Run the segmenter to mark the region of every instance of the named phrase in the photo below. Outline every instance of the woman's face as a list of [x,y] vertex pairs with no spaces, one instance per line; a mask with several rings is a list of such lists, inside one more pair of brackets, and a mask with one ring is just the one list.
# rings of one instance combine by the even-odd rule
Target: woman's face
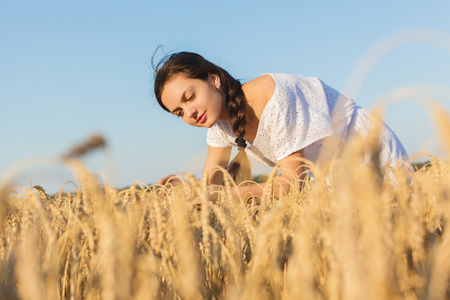
[[215,74],[209,74],[208,79],[204,80],[188,78],[181,74],[175,76],[165,84],[161,96],[161,100],[164,105],[171,113],[180,117],[188,124],[193,126],[210,128],[219,120],[228,120],[228,113],[225,103],[225,97],[217,90],[220,85],[220,78]]

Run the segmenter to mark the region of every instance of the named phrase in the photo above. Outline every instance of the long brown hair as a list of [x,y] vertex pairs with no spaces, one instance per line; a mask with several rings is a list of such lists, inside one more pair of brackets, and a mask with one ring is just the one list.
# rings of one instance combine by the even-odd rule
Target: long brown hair
[[190,52],[179,52],[167,56],[161,60],[158,64],[153,66],[155,72],[154,91],[157,100],[159,104],[164,110],[169,111],[161,101],[161,96],[165,85],[174,75],[181,74],[189,78],[196,79],[207,80],[209,73],[216,74],[220,79],[220,90],[225,96],[225,104],[227,105],[233,131],[237,138],[236,141],[239,151],[237,156],[232,160],[227,169],[230,174],[237,183],[250,178],[250,164],[247,156],[245,152],[245,142],[244,138],[245,134],[246,118],[245,114],[247,101],[240,82],[233,77],[225,70],[207,60],[198,54]]

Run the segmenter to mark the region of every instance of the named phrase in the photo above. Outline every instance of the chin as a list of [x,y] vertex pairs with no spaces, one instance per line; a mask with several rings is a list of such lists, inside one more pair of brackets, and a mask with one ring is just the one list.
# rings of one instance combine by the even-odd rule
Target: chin
[[215,124],[206,123],[202,123],[204,124],[197,124],[193,126],[204,128],[210,128]]

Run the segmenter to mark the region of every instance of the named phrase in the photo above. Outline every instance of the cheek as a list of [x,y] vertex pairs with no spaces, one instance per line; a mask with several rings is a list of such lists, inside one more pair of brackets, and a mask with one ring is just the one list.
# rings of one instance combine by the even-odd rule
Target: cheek
[[189,125],[192,125],[193,124],[193,120],[190,118],[184,116],[183,118],[182,118],[185,123]]
[[224,109],[225,105],[225,101],[222,96],[223,95],[219,95],[216,101],[216,105],[219,110],[222,111]]

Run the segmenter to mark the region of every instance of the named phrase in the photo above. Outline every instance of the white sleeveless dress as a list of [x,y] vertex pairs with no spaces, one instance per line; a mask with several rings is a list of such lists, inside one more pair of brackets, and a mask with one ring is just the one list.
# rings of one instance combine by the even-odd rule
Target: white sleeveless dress
[[[344,142],[354,134],[366,135],[371,123],[371,116],[365,109],[358,107],[352,99],[346,97],[317,78],[286,74],[270,74],[276,83],[275,92],[266,105],[261,115],[256,136],[252,144],[247,142],[246,152],[248,156],[269,166],[273,166],[282,159],[295,152],[304,149],[304,157],[318,165],[325,165],[338,154]],[[397,137],[389,127],[385,126],[381,135],[382,150],[380,156],[380,166],[386,166],[397,160],[408,160],[406,151]],[[236,146],[234,134],[231,125],[228,121],[218,121],[207,132],[207,144],[214,147],[223,147]]]

